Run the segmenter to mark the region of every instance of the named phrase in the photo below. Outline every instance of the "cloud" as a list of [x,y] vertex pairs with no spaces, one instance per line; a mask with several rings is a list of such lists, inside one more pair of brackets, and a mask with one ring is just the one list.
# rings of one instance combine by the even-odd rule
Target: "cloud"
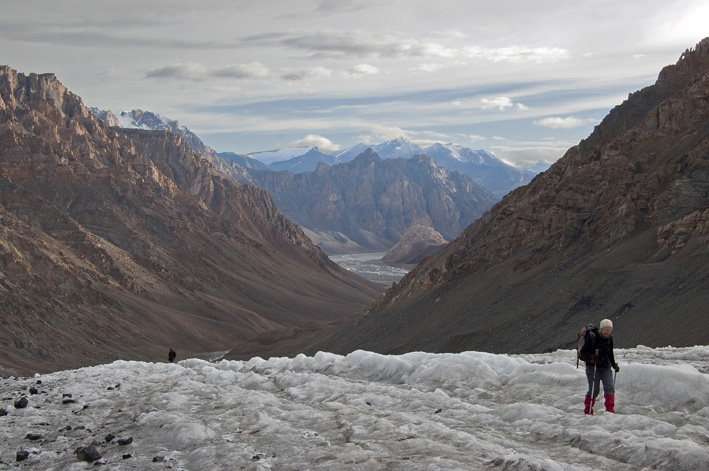
[[379,73],[379,69],[377,67],[366,64],[360,64],[355,66],[348,69],[343,74],[348,77],[357,77],[367,75],[374,75]]
[[366,134],[358,136],[358,141],[367,144],[378,144],[382,142],[393,140],[402,137],[408,139],[408,133],[399,127],[391,126],[372,125],[365,130]]
[[326,58],[347,59],[353,57],[376,57],[393,58],[416,57],[451,57],[456,55],[456,51],[434,42],[418,40],[391,33],[385,34],[375,34],[363,31],[322,31],[318,32],[277,32],[249,36],[241,39],[242,46],[256,46],[294,49],[304,52],[307,58]]
[[316,2],[316,10],[325,14],[333,14],[345,12],[351,12],[363,9],[370,7],[375,6],[380,2],[373,0],[350,0],[346,2],[339,0],[320,0]]
[[548,127],[554,129],[569,129],[578,127],[586,125],[597,121],[593,119],[583,119],[572,117],[560,118],[562,117],[549,117],[534,121],[534,124],[545,127]]
[[299,69],[284,69],[279,73],[280,79],[288,81],[297,81],[309,79],[326,78],[332,76],[332,70],[321,66]]
[[460,99],[453,102],[453,106],[465,109],[494,110],[495,109],[502,111],[512,108],[520,110],[526,110],[530,108],[520,103],[515,103],[510,97],[501,96],[500,97],[486,98]]
[[317,147],[323,152],[330,152],[340,150],[342,146],[334,143],[329,139],[325,138],[325,137],[313,134],[310,134],[302,139],[291,142],[287,147]]
[[260,62],[256,61],[248,64],[233,64],[211,70],[200,64],[194,63],[179,63],[152,70],[146,73],[145,77],[149,78],[195,80],[203,80],[212,77],[240,80],[245,79],[265,79],[276,77],[286,81],[299,81],[308,79],[329,78],[332,74],[332,70],[321,66],[306,68],[285,68],[274,72]]
[[196,63],[178,63],[152,70],[146,73],[144,77],[151,78],[172,78],[188,80],[199,80],[203,79],[207,76],[208,72],[207,68],[200,64]]
[[422,147],[426,147],[436,143],[445,143],[451,141],[451,135],[446,133],[442,133],[431,130],[419,130],[417,131],[404,129],[394,126],[368,125],[364,131],[366,133],[357,136],[357,141],[366,144],[379,144],[383,142],[394,140],[399,138],[403,138],[416,144]]
[[439,63],[428,63],[426,64],[420,64],[415,67],[414,67],[410,70],[413,72],[433,72],[443,67],[443,65]]
[[550,140],[532,141],[514,141],[503,138],[494,138],[504,143],[491,146],[491,149],[495,155],[514,166],[519,168],[530,167],[539,162],[550,164],[554,162],[564,155],[567,150],[574,145],[574,143],[560,140],[554,141]]
[[479,58],[493,62],[500,62],[523,63],[529,62],[540,63],[555,62],[569,58],[569,52],[565,49],[557,47],[541,47],[533,48],[522,46],[512,45],[512,46],[497,48],[485,48],[470,46],[464,48],[463,53],[466,57],[473,58]]
[[248,64],[234,64],[223,67],[214,71],[212,75],[216,77],[240,79],[256,79],[267,78],[273,75],[271,70],[260,62],[256,61]]

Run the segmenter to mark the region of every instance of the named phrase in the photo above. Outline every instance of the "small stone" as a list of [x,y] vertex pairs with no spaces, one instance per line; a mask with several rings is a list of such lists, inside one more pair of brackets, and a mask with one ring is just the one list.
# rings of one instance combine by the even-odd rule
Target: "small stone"
[[90,463],[100,459],[101,455],[95,446],[90,446],[86,447],[81,447],[76,451],[77,457],[80,461],[85,461]]
[[6,416],[8,414],[6,409],[2,408],[1,410],[0,408],[0,416]]
[[28,433],[25,438],[29,440],[34,440],[32,441],[38,440],[42,438],[42,435],[37,433]]
[[73,404],[77,402],[73,399],[63,399],[62,404]]
[[131,437],[127,438],[118,440],[118,444],[122,446],[125,446],[130,444],[133,442],[133,438]]
[[29,456],[29,452],[25,450],[21,450],[17,452],[16,457],[16,461],[18,462],[26,460]]
[[166,461],[165,457],[161,456],[155,456],[152,461],[153,462],[164,462]]
[[22,409],[27,407],[29,403],[29,401],[27,397],[24,396],[18,400],[14,402],[14,407],[17,409]]
[[125,459],[129,459],[133,457],[132,456],[131,454],[125,454],[121,457],[125,460]]
[[37,388],[33,387],[30,387],[29,389],[29,393],[32,395],[38,394],[38,392]]
[[110,433],[105,436],[105,440],[108,444],[109,443],[116,437],[112,434]]
[[434,413],[434,414],[438,414],[442,412],[442,409],[438,408],[440,409],[437,409]]

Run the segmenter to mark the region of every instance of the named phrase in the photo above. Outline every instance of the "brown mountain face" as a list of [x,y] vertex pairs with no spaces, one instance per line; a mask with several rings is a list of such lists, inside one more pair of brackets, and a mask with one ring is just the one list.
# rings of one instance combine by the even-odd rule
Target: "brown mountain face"
[[417,225],[411,227],[406,230],[397,244],[393,247],[382,257],[382,261],[388,264],[396,266],[401,266],[410,269],[414,268],[422,259],[433,255],[442,249],[448,242],[436,231],[430,227]]
[[[171,346],[184,358],[188,354],[229,349],[248,338],[269,332],[332,324],[362,311],[378,295],[378,287],[338,267],[293,224],[280,213],[264,190],[235,184],[194,153],[181,138],[169,133],[109,128],[94,118],[78,97],[67,91],[52,74],[24,76],[5,66],[0,67],[0,320],[0,364],[21,373],[71,368],[120,358],[162,360]],[[268,351],[244,353],[268,355]]]
[[368,315],[317,348],[344,351],[356,348],[392,353],[414,350],[441,351],[477,350],[513,353],[572,347],[580,326],[608,317],[614,321],[616,346],[682,346],[709,343],[709,166],[709,38],[684,53],[677,64],[663,69],[656,84],[629,96],[628,100],[611,111],[590,137],[568,151],[562,159],[526,186],[513,191],[440,253],[421,264],[371,307]]

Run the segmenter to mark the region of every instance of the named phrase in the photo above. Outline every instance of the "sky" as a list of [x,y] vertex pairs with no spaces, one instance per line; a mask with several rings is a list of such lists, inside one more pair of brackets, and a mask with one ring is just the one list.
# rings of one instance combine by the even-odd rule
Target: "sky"
[[[472,470],[489,469],[567,471],[664,469],[678,471],[709,469],[709,347],[651,349],[639,347],[615,350],[620,369],[615,378],[615,414],[605,412],[603,392],[599,396],[592,416],[582,414],[587,382],[583,366],[577,370],[574,350],[560,350],[555,353],[505,356],[476,352],[453,354],[410,353],[396,357],[361,351],[342,356],[320,352],[312,357],[281,358],[210,362],[184,358],[176,364],[127,361],[30,377],[0,380],[0,407],[8,414],[0,417],[0,469],[86,470],[91,469],[132,470],[138,469],[283,471],[308,470]],[[79,461],[75,450],[95,443],[101,467]],[[28,459],[16,463],[17,451],[28,451]],[[27,408],[14,408],[24,394],[28,400]],[[32,386],[39,394],[28,393]]]
[[180,122],[218,152],[250,153],[297,145],[315,145],[326,151],[345,149],[358,143],[373,144],[404,137],[422,146],[449,142],[490,152],[519,167],[540,161],[551,163],[591,132],[607,113],[633,92],[654,83],[662,67],[676,62],[684,51],[709,35],[709,5],[703,0],[574,0],[510,1],[426,0],[262,0],[145,1],[35,0],[28,2],[4,2],[0,26],[0,62],[24,73],[52,73],[88,106],[115,112],[140,108]]

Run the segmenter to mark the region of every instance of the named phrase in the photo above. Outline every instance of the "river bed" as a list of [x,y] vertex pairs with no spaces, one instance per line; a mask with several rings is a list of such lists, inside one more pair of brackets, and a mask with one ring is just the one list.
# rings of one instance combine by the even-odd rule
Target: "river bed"
[[357,274],[373,282],[389,287],[395,282],[399,282],[410,270],[390,266],[381,261],[386,252],[376,252],[374,253],[361,253],[334,255],[330,256],[330,259],[344,268]]

